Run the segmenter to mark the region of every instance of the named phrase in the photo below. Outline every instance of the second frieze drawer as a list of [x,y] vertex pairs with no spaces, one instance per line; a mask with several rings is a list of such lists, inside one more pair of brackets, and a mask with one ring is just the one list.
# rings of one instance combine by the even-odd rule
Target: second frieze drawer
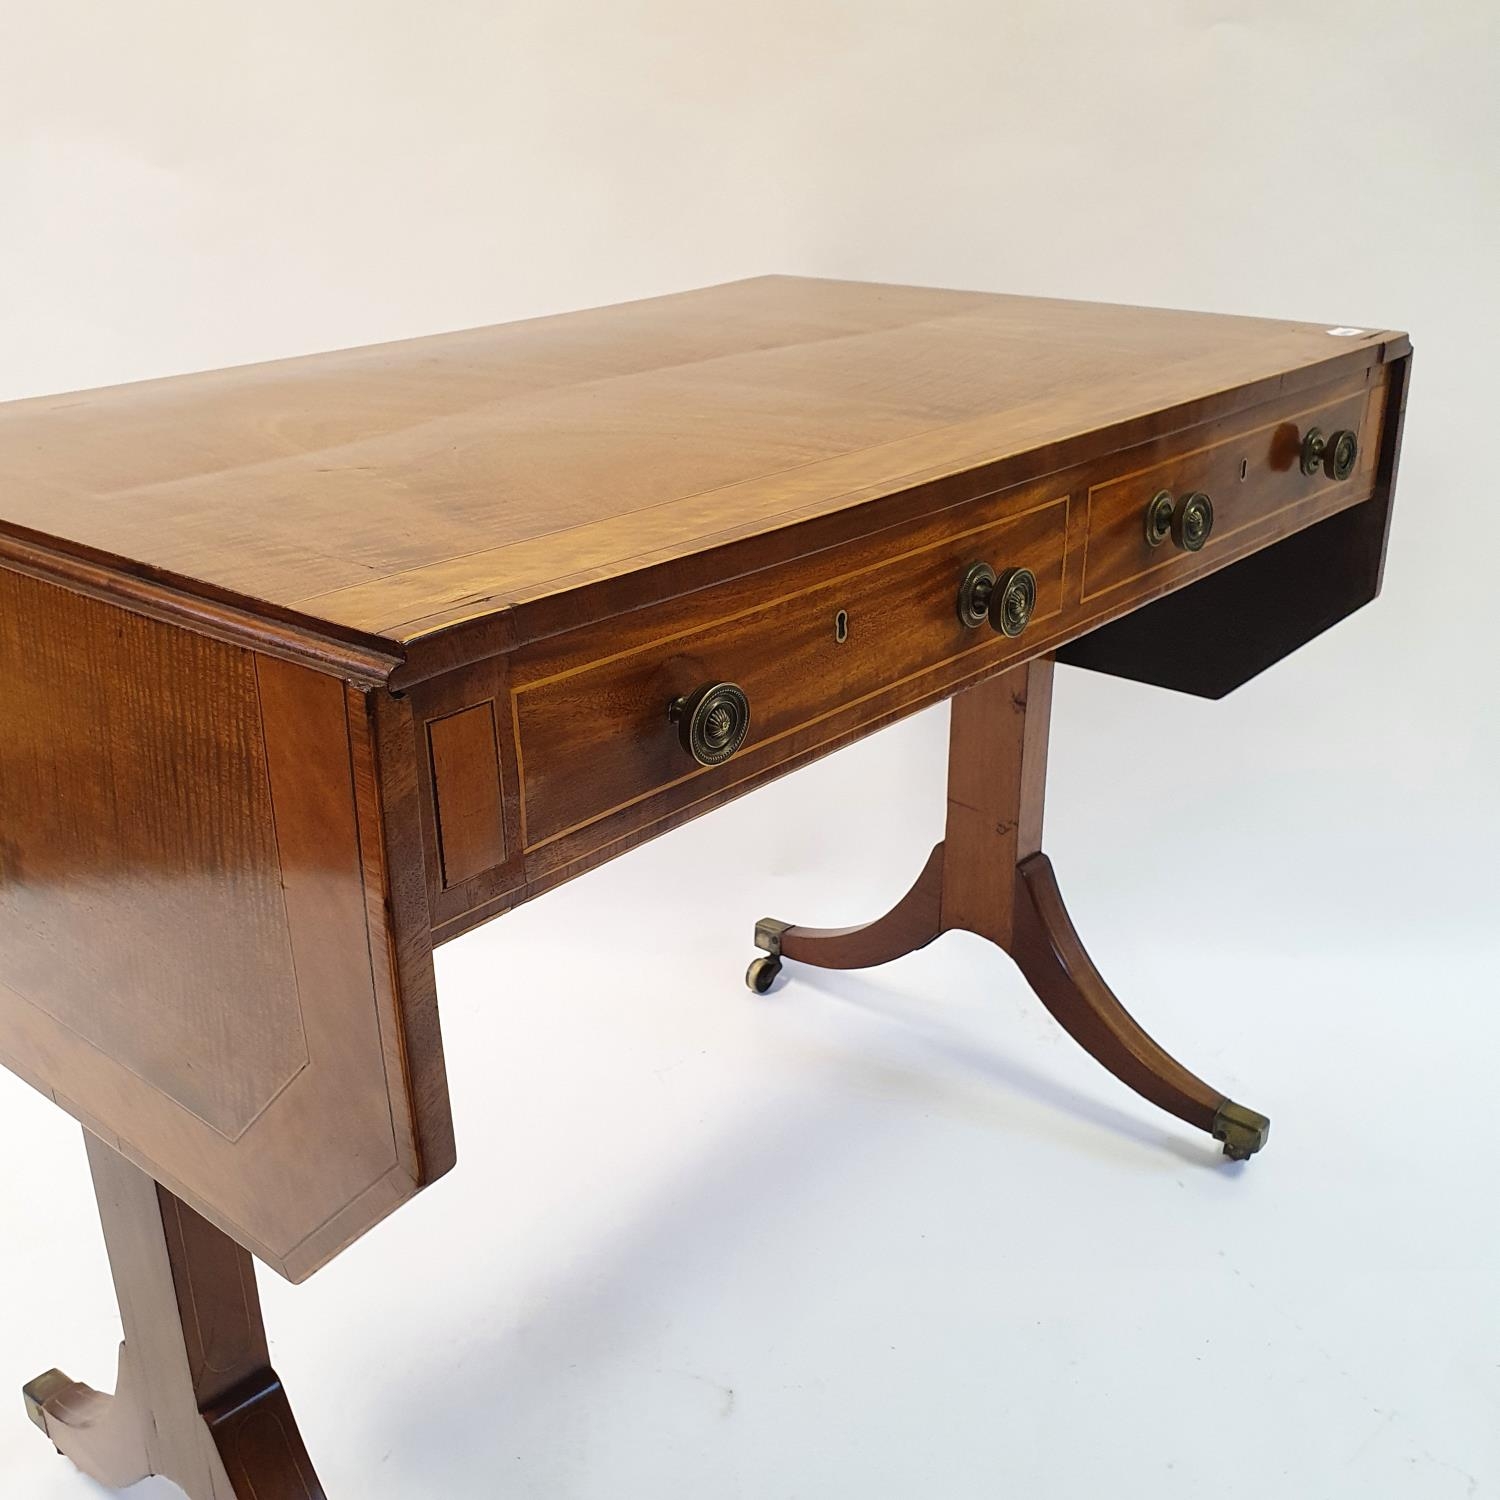
[[[957,676],[1027,652],[1031,642],[963,624],[956,604],[967,566],[982,559],[998,570],[1029,569],[1036,582],[1029,630],[1061,613],[1069,500],[1062,494],[1009,517],[965,530],[933,533],[848,556],[848,570],[822,568],[813,583],[805,565],[773,570],[754,582],[665,605],[552,643],[543,658],[517,663],[511,689],[521,788],[521,831],[528,852],[685,783],[704,778],[706,788],[739,780],[741,766],[763,769],[779,742],[946,663],[954,663]],[[742,745],[720,766],[697,763],[670,711],[712,684],[733,684],[743,693],[749,720]],[[734,731],[738,700],[726,695],[709,730]]]

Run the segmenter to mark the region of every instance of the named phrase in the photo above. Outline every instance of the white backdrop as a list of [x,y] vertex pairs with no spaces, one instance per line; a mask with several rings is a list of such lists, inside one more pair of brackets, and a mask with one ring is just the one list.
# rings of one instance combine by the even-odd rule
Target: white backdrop
[[[873,974],[798,974],[764,1001],[741,986],[755,916],[860,921],[903,891],[939,832],[946,709],[931,711],[618,861],[439,953],[460,1169],[302,1289],[262,1277],[274,1353],[331,1496],[977,1500],[993,1496],[1464,1497],[1500,1494],[1500,1385],[1492,1057],[1500,1044],[1495,560],[1500,516],[1486,473],[1495,424],[1500,12],[1485,0],[1156,0],[1152,3],[668,3],[0,3],[0,397],[8,398],[510,319],[777,270],[1406,327],[1418,348],[1384,598],[1220,705],[1068,672],[1058,682],[1047,841],[1082,933],[1126,1002],[1192,1067],[1276,1121],[1268,1152],[1244,1168],[1220,1166],[1211,1143],[1135,1099],[1061,1036],[1002,955],[960,935]],[[107,1384],[118,1329],[76,1128],[8,1074],[0,1078],[0,1387],[54,1365]],[[0,1404],[0,1493],[39,1500],[95,1494],[25,1423],[18,1400]]]

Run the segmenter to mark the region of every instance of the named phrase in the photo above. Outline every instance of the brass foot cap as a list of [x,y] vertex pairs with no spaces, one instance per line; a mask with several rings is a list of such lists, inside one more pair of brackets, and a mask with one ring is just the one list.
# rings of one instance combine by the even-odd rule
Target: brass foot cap
[[46,1433],[45,1406],[49,1400],[73,1386],[74,1382],[61,1371],[53,1369],[36,1378],[25,1386],[22,1393],[28,1418],[42,1431]]
[[1223,1143],[1225,1157],[1235,1161],[1245,1160],[1263,1148],[1269,1136],[1270,1122],[1268,1118],[1232,1101],[1225,1101],[1216,1112],[1211,1128],[1212,1136]]
[[765,918],[756,923],[754,937],[755,946],[775,959],[781,957],[781,941],[783,934],[795,925],[778,919]]

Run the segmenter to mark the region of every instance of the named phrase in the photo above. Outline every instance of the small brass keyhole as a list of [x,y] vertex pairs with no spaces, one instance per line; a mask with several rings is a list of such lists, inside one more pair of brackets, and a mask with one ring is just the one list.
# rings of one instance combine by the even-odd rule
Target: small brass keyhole
[[835,639],[837,644],[844,644],[848,637],[848,615],[846,610],[839,610],[835,618]]

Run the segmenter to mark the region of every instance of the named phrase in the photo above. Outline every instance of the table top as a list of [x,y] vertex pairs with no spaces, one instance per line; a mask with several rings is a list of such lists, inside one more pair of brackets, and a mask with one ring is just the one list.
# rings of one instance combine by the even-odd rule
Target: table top
[[1058,468],[1338,373],[1346,366],[1399,357],[1410,345],[1396,332],[959,291],[772,276],[586,311],[407,341],[0,405],[0,530],[202,594],[401,647],[444,630],[888,496],[933,478],[1012,460]]

